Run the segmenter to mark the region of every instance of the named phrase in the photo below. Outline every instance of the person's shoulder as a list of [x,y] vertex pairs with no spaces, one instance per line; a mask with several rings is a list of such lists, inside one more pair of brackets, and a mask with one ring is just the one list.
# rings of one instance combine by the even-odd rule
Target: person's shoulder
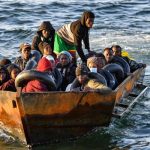
[[79,20],[77,20],[71,23],[71,28],[76,31],[82,31],[84,27],[81,23],[81,21]]
[[59,62],[56,64],[56,68],[62,68],[62,64]]
[[40,39],[41,35],[38,33],[36,33],[33,37],[34,41],[36,39]]
[[122,56],[122,58],[126,60],[130,60],[130,58],[126,56]]
[[16,62],[24,59],[20,56],[18,56],[15,60],[15,62]]
[[77,65],[74,63],[70,63],[69,67],[73,69],[76,69]]

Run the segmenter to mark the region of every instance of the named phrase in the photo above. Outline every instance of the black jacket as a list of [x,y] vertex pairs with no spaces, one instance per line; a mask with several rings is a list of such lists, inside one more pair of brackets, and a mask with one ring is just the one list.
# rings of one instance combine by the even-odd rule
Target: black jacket
[[85,11],[87,12],[84,12],[81,18],[81,19],[78,20],[71,23],[71,32],[72,32],[74,36],[75,42],[74,44],[77,45],[77,50],[78,54],[81,58],[83,62],[86,62],[86,58],[82,49],[82,39],[85,45],[85,49],[89,50],[88,51],[90,50],[89,39],[89,29],[86,25],[86,22],[87,18],[93,18],[95,17],[93,13],[89,11]]
[[[52,25],[49,21],[44,21],[40,26],[38,30],[36,35],[34,37],[32,41],[32,47],[31,45],[32,50],[36,50],[40,51],[38,46],[40,42],[45,42],[49,43],[53,51],[54,47],[54,44],[55,30]],[[42,35],[42,30],[49,30],[50,31],[50,35],[48,39],[44,38]]]

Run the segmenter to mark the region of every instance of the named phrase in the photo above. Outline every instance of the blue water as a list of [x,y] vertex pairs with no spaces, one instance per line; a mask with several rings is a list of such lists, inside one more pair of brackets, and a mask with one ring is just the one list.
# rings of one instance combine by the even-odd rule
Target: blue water
[[[90,32],[90,40],[91,50],[102,51],[105,47],[109,47],[113,44],[118,44],[123,48],[128,51],[133,58],[139,62],[145,62],[148,66],[144,80],[144,84],[150,85],[150,50],[150,0],[83,0],[80,2],[77,0],[63,0],[63,2],[56,0],[1,0],[0,5],[0,58],[7,57],[13,60],[19,55],[18,51],[20,43],[25,42],[31,42],[34,35],[42,21],[47,20],[51,21],[52,25],[57,29],[64,24],[78,19],[84,10],[90,10],[94,12],[96,16],[95,20],[94,27]],[[150,98],[145,98],[140,99],[130,113],[121,119],[113,120],[109,128],[97,129],[90,134],[73,141],[65,142],[61,144],[56,144],[49,146],[35,148],[38,149],[67,150],[107,150],[111,149],[116,150],[126,149],[135,150],[150,150]],[[0,149],[27,149],[14,138],[0,130]]]

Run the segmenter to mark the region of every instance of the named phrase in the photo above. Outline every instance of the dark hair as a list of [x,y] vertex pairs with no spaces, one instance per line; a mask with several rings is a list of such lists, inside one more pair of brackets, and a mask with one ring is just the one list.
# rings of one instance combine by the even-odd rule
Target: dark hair
[[85,15],[89,18],[95,18],[95,14],[93,12],[89,11],[84,11],[83,15]]
[[111,49],[115,48],[116,49],[120,51],[122,51],[122,48],[118,45],[112,45]]
[[8,66],[6,67],[8,68],[6,68],[10,76],[12,70],[15,68],[16,68],[21,71],[20,68],[15,64],[13,63]]
[[3,70],[5,72],[6,76],[4,80],[2,81],[0,81],[0,85],[1,85],[10,79],[10,78],[9,74],[7,70],[4,66],[0,66],[0,71]]
[[103,53],[100,52],[95,55],[96,57],[100,57],[105,59],[105,57]]
[[11,60],[10,60],[6,58],[2,58],[4,59],[0,60],[0,65],[3,66],[11,64]]
[[112,51],[112,49],[107,47],[103,50],[103,52],[108,51]]

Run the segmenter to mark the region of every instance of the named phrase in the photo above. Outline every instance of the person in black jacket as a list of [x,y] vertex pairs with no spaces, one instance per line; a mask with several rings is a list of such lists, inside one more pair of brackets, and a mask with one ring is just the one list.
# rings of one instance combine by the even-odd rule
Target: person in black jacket
[[134,60],[133,60],[126,56],[122,56],[122,48],[118,45],[113,45],[111,48],[113,52],[113,55],[116,56],[122,57],[129,65],[130,67],[130,71],[133,72],[139,68],[146,67],[146,64],[140,63],[138,63]]
[[58,62],[56,66],[56,67],[60,72],[62,76],[62,80],[61,89],[63,91],[65,91],[68,84],[70,84],[74,80],[76,76],[75,75],[76,66],[72,63],[72,57],[70,53],[66,51],[62,51],[59,55],[58,58]]
[[52,25],[49,21],[43,21],[38,30],[36,34],[33,39],[31,48],[33,49],[31,50],[37,50],[41,52],[42,53],[39,48],[39,43],[42,42],[47,42],[49,45],[50,43],[50,45],[53,51],[54,46],[54,42],[55,30]]
[[94,21],[95,16],[93,12],[89,11],[85,11],[80,19],[69,24],[66,24],[59,29],[56,33],[55,36],[54,51],[57,55],[58,54],[62,51],[69,51],[72,55],[74,58],[76,50],[79,56],[83,62],[86,62],[86,58],[82,48],[82,40],[83,40],[85,47],[90,54],[91,50],[90,52],[89,37],[89,29],[93,27]]

